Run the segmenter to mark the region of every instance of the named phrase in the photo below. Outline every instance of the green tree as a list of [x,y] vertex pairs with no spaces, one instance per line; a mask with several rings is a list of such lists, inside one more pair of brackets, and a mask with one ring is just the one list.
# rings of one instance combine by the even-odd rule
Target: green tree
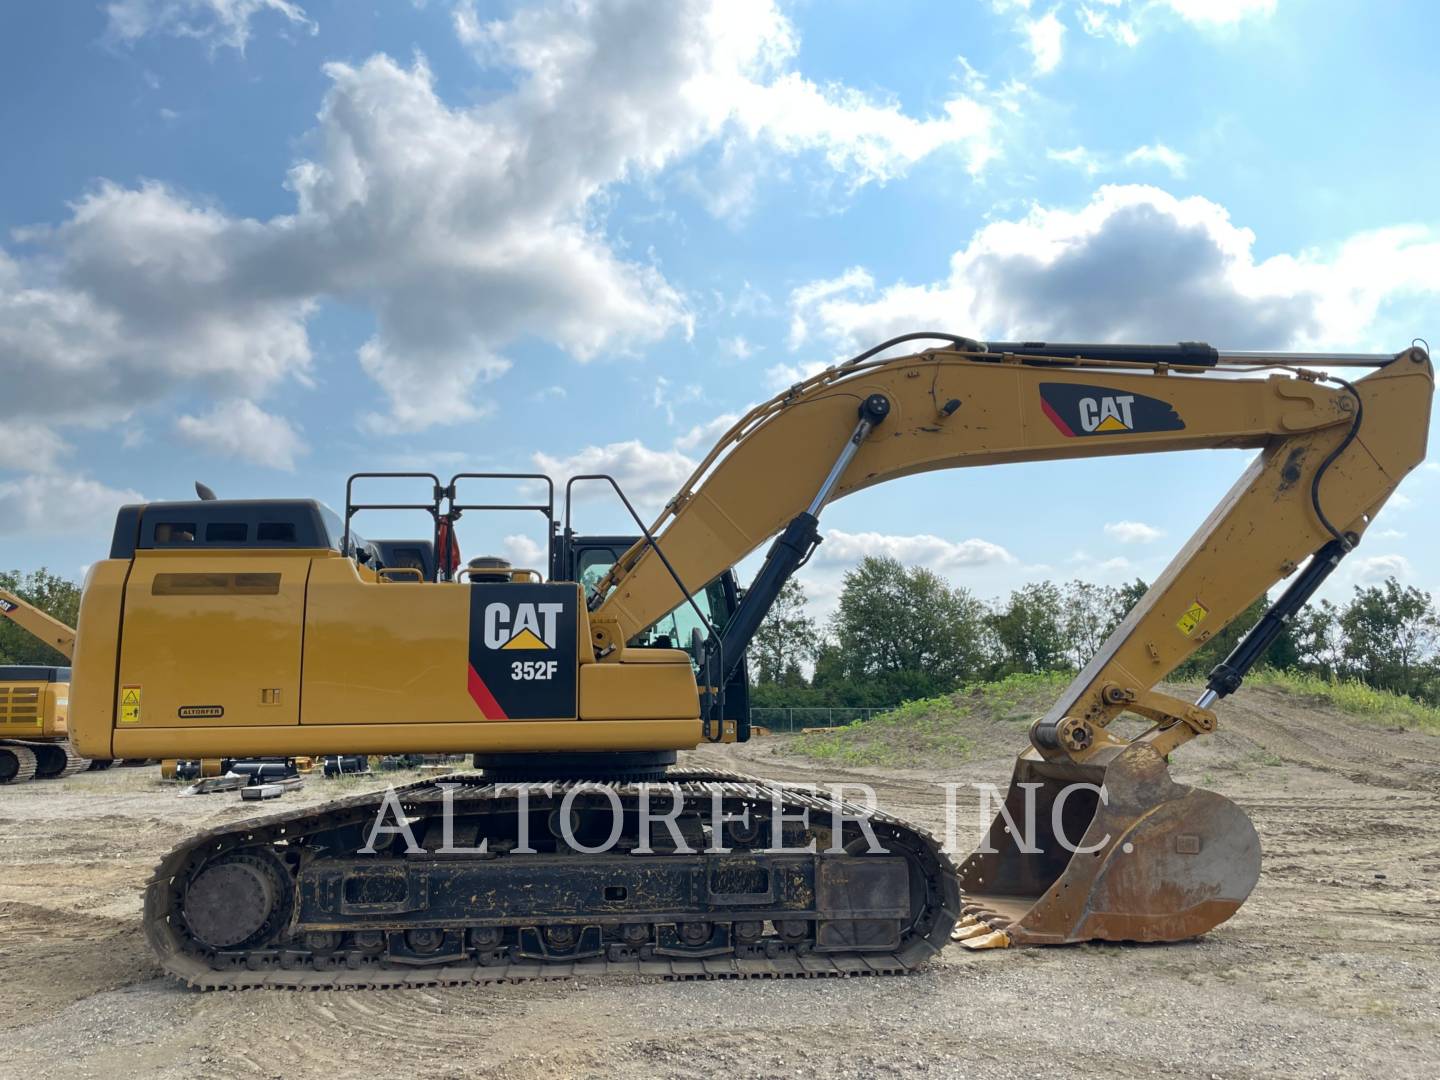
[[1403,587],[1391,576],[1378,586],[1355,587],[1355,594],[1339,617],[1344,636],[1343,653],[1351,672],[1372,685],[1404,694],[1419,694],[1431,675],[1437,642],[1440,638],[1440,620],[1430,595],[1413,587]]
[[1114,590],[1104,637],[1108,637],[1120,624],[1149,589],[1149,585],[1142,579],[1137,578],[1132,582],[1125,584]]
[[815,620],[807,614],[807,599],[802,585],[793,578],[786,582],[769,613],[758,629],[750,647],[754,681],[761,685],[777,684],[792,687],[805,686],[805,667],[814,663],[821,642]]
[[1340,611],[1331,601],[1324,599],[1307,604],[1292,620],[1292,630],[1297,656],[1298,666],[1328,677],[1336,675],[1344,665],[1344,633],[1340,621]]
[[1060,590],[1051,582],[1030,583],[1013,592],[1005,606],[992,614],[989,619],[1000,649],[1002,667],[1007,672],[1038,672],[1064,670],[1070,667],[1065,629],[1066,611]]
[[923,567],[905,567],[892,557],[868,556],[846,574],[833,624],[836,652],[822,654],[828,681],[837,666],[845,681],[863,692],[866,699],[882,693],[889,702],[940,693],[985,672],[985,606],[964,588],[952,588],[936,574]]
[[1065,586],[1062,597],[1063,613],[1062,630],[1068,656],[1075,667],[1080,668],[1095,655],[1113,628],[1112,614],[1116,605],[1117,589],[1074,579]]
[[[27,601],[69,626],[74,627],[78,620],[80,586],[42,568],[26,575],[18,571],[0,572],[0,587]],[[68,665],[69,660],[8,619],[0,617],[0,664]]]

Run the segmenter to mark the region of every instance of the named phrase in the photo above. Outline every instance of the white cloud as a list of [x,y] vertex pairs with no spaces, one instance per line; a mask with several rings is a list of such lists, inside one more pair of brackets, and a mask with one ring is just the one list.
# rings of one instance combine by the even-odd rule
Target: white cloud
[[0,429],[0,470],[24,470],[47,471],[56,469],[59,459],[73,449],[54,431],[45,425],[23,417],[6,417]]
[[653,171],[684,148],[717,136],[763,144],[784,154],[815,152],[855,186],[892,179],[943,146],[958,148],[972,170],[979,171],[995,154],[992,110],[973,96],[958,93],[944,102],[937,115],[922,119],[906,115],[894,100],[877,99],[844,84],[818,84],[789,69],[800,47],[795,28],[772,0],[678,0],[664,5],[544,3],[502,21],[482,22],[469,2],[456,8],[456,34],[483,58],[498,59],[530,76],[531,88],[550,103],[567,103],[578,113],[568,121],[581,133],[584,118],[622,106],[626,139],[648,142],[634,164]]
[[1077,9],[1079,23],[1084,32],[1093,37],[1110,39],[1131,48],[1139,44],[1143,31],[1168,16],[1192,27],[1211,32],[1230,29],[1246,19],[1269,17],[1276,9],[1276,0],[1095,0],[1095,3],[1080,3]]
[[856,266],[846,270],[838,277],[814,281],[793,289],[790,296],[792,318],[789,333],[789,347],[793,350],[804,344],[808,336],[810,327],[801,314],[805,310],[822,304],[832,297],[858,291],[868,291],[874,286],[874,278],[864,268]]
[[1352,579],[1363,584],[1375,583],[1392,576],[1402,581],[1413,578],[1413,568],[1410,562],[1405,556],[1397,554],[1381,555],[1355,558],[1350,568]]
[[1165,168],[1175,177],[1184,177],[1187,165],[1187,159],[1185,155],[1161,143],[1141,145],[1124,156],[1124,163],[1128,165],[1144,164],[1155,165]]
[[543,574],[548,571],[548,552],[538,541],[524,534],[513,534],[504,536],[502,544],[505,556],[514,567],[539,570]]
[[288,0],[116,0],[104,6],[108,21],[107,32],[112,39],[129,44],[147,35],[162,34],[205,41],[212,52],[221,47],[230,47],[243,52],[251,33],[250,22],[263,12],[282,16],[288,26],[301,29],[313,35],[318,31],[318,25],[308,17],[301,6]]
[[1163,0],[1164,4],[1186,21],[1196,25],[1212,27],[1230,25],[1250,17],[1267,17],[1275,11],[1277,0]]
[[[843,84],[818,85],[792,70],[799,44],[793,27],[771,0],[682,0],[661,5],[553,0],[484,22],[466,5],[456,9],[457,33],[509,88],[462,107],[442,101],[423,57],[406,68],[385,55],[325,66],[329,89],[287,181],[295,211],[264,220],[242,218],[153,181],[132,189],[101,181],[59,226],[21,231],[34,253],[20,262],[0,249],[0,377],[24,370],[23,403],[38,423],[113,422],[174,388],[259,401],[285,377],[305,378],[312,361],[307,318],[327,298],[372,311],[377,328],[356,358],[386,399],[386,413],[362,418],[371,432],[411,431],[485,416],[472,391],[511,366],[504,350],[520,338],[545,340],[579,360],[630,351],[694,326],[690,303],[649,257],[624,254],[604,229],[605,199],[615,185],[650,180],[708,148],[748,147],[773,157],[806,156],[851,187],[888,181],[940,148],[951,148],[975,171],[995,152],[992,109],[972,79],[926,118]],[[107,8],[116,38],[130,42],[150,33],[197,35],[239,48],[261,14],[311,29],[302,7],[282,0],[124,0]]]
[[129,489],[116,489],[89,478],[62,474],[33,473],[10,481],[0,482],[0,535],[33,535],[41,538],[78,533],[106,535],[113,525],[115,514],[122,504],[145,501],[140,493]]
[[[1181,177],[1185,175],[1188,162],[1186,155],[1161,143],[1143,145],[1128,152],[1119,159],[1120,164],[1127,166],[1156,166],[1166,169],[1172,176]],[[1108,155],[1090,150],[1081,144],[1069,149],[1060,150],[1051,149],[1046,152],[1047,159],[1079,169],[1089,177],[1118,168],[1115,160]]]
[[142,403],[156,400],[178,385],[195,381],[204,392],[258,395],[288,376],[305,377],[312,359],[304,322],[312,306],[308,297],[277,295],[272,268],[252,263],[266,228],[253,220],[229,218],[214,209],[198,206],[153,183],[131,190],[104,183],[74,205],[72,217],[58,228],[22,230],[22,239],[49,247],[61,267],[52,275],[45,260],[19,263],[0,250],[0,376],[10,389],[9,407],[45,422],[102,423],[124,419]]
[[1234,224],[1225,208],[1203,197],[1178,198],[1155,186],[1104,186],[1079,210],[1034,207],[1024,218],[987,223],[951,258],[948,274],[933,283],[878,286],[863,268],[851,268],[840,283],[833,279],[793,292],[791,341],[803,341],[818,331],[839,350],[858,347],[919,327],[937,326],[985,338],[1154,341],[1207,340],[1223,346],[1255,348],[1376,347],[1382,305],[1440,294],[1440,239],[1428,227],[1405,225],[1356,234],[1332,250],[1280,254],[1256,261],[1254,232]]
[[1165,530],[1140,522],[1128,520],[1104,524],[1103,530],[1107,535],[1121,543],[1151,543],[1165,536]]
[[1050,149],[1046,151],[1047,159],[1080,169],[1088,176],[1092,176],[1104,170],[1106,165],[1100,156],[1081,145],[1065,150]]
[[961,569],[1016,563],[1015,557],[1002,546],[982,539],[969,539],[958,542],[927,534],[895,535],[872,532],[850,533],[839,530],[826,530],[824,541],[817,550],[814,559],[821,563],[853,563],[868,555],[890,556],[903,563],[924,565],[938,572],[948,573]]
[[1038,75],[1048,74],[1057,68],[1062,58],[1065,27],[1057,17],[1056,10],[1052,10],[1038,18],[1021,18],[1019,26],[1024,36],[1026,46],[1032,57],[1033,70]]
[[764,374],[764,385],[773,392],[778,392],[805,380],[822,371],[829,365],[821,360],[795,364],[777,364],[767,368]]
[[722,340],[719,345],[729,355],[737,359],[748,359],[759,347],[753,345],[743,336],[737,335],[733,337]]
[[254,403],[243,399],[232,399],[218,403],[203,416],[183,415],[177,419],[176,428],[183,441],[208,453],[292,472],[297,457],[308,452],[308,447],[287,419],[266,412]]
[[675,424],[675,407],[698,400],[703,396],[703,387],[697,384],[688,384],[684,386],[674,386],[669,378],[657,375],[651,393],[651,402],[654,408],[664,413],[668,424]]
[[1099,6],[1084,4],[1079,5],[1077,12],[1080,24],[1085,33],[1093,37],[1108,37],[1122,45],[1133,47],[1139,43],[1140,38],[1135,23],[1130,19],[1116,16],[1110,9],[1115,6],[1110,0],[1099,0]]
[[[569,456],[557,457],[539,451],[531,456],[538,470],[554,478],[560,489],[571,476],[602,473],[612,475],[632,502],[654,509],[675,493],[692,473],[697,463],[678,450],[653,450],[637,439],[600,446],[588,446]],[[602,493],[602,485],[587,485],[577,489],[577,497],[599,497]]]
[[699,449],[708,450],[720,437],[732,427],[739,418],[738,414],[727,413],[717,416],[709,421],[693,427],[675,440],[676,450],[691,451]]

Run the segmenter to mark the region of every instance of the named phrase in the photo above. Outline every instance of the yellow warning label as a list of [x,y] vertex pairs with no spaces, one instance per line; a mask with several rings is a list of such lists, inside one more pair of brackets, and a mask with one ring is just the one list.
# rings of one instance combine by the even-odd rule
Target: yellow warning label
[[544,650],[548,648],[545,644],[537,635],[527,628],[522,630],[501,648],[506,650],[533,649]]
[[123,724],[133,724],[141,722],[141,686],[122,686],[119,721]]
[[1208,615],[1208,609],[1196,600],[1187,610],[1176,623],[1177,627],[1184,636],[1188,637],[1193,635],[1195,631]]

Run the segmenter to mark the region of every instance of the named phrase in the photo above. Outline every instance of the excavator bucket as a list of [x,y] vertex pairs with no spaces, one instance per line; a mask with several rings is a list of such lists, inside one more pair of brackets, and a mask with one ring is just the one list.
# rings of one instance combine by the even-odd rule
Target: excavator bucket
[[1020,757],[1002,808],[981,845],[961,866],[962,916],[951,937],[969,948],[1071,943],[1095,940],[1149,942],[1183,940],[1201,935],[1228,919],[1248,897],[1260,874],[1260,844],[1254,825],[1238,806],[1218,794],[1175,783],[1161,754],[1139,742],[1116,748],[1107,762],[1079,765],[1046,761],[1031,750]]

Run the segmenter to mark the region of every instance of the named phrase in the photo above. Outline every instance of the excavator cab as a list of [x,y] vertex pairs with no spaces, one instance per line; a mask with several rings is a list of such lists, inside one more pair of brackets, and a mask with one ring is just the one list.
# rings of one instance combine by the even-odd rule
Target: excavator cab
[[[705,623],[721,632],[739,609],[742,597],[735,570],[729,567],[702,589],[695,591],[689,601],[684,601],[628,641],[628,648],[677,648],[687,653],[697,673],[706,662]],[[579,582],[588,597],[597,597],[597,588],[610,574],[619,559],[644,541],[644,537],[615,535],[571,535],[558,546],[554,562],[558,578]],[[747,661],[742,654],[733,670],[727,673],[721,704],[723,719],[736,723],[737,741],[744,741],[749,735],[749,682]]]

